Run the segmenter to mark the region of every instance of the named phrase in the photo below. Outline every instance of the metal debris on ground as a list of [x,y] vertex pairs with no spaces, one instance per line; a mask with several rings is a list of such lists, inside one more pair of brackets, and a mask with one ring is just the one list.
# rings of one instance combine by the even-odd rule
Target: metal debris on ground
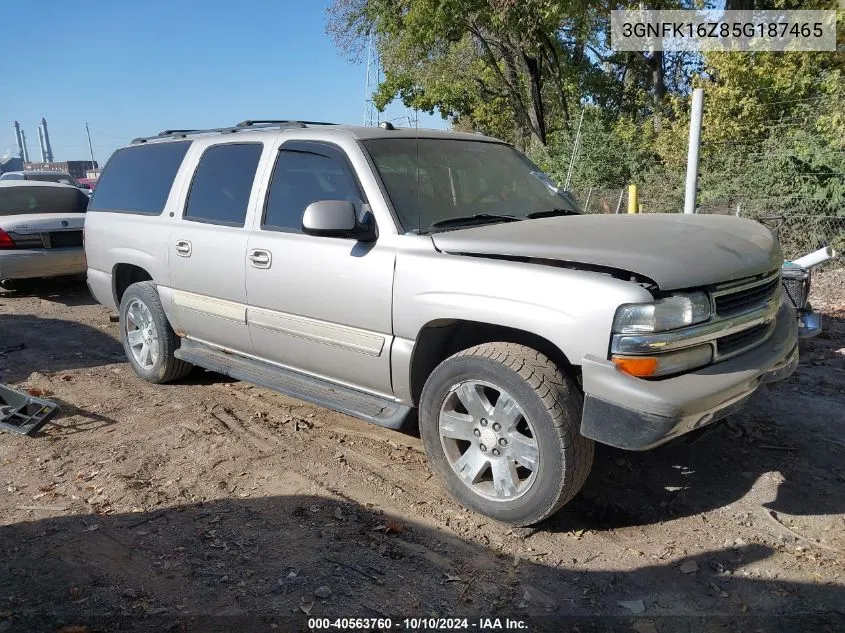
[[24,435],[34,435],[39,430],[60,411],[59,406],[52,401],[29,395],[0,383],[0,428]]

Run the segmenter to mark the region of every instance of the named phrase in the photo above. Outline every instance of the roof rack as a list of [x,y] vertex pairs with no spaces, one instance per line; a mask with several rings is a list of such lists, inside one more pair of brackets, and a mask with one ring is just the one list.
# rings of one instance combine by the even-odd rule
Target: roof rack
[[171,129],[165,130],[156,135],[145,137],[139,137],[132,140],[131,144],[138,144],[153,140],[168,138],[186,138],[191,135],[211,133],[231,133],[239,131],[236,127],[224,127],[222,128],[196,129]]
[[334,123],[310,121],[282,120],[244,120],[234,126],[203,129],[167,129],[154,136],[134,138],[130,143],[135,144],[166,138],[186,138],[193,135],[217,133],[229,133],[277,127],[282,128],[288,127],[303,128],[313,125],[338,125]]
[[267,126],[296,127],[305,127],[311,125],[337,125],[336,123],[312,121],[292,120],[246,120],[237,124],[236,127],[240,128],[247,127],[253,127],[257,125]]

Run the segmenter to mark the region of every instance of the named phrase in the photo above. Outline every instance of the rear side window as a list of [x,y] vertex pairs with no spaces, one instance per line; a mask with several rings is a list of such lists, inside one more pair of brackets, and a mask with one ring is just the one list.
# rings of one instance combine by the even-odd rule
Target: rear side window
[[212,146],[203,153],[196,170],[187,201],[184,215],[184,219],[233,226],[243,226],[258,163],[264,146],[259,143],[240,144],[232,143]]
[[347,164],[333,148],[320,148],[320,153],[300,150],[288,150],[283,147],[278,156],[268,194],[262,227],[297,232],[301,231],[302,217],[307,206],[313,202],[324,200],[345,200],[354,202],[358,206],[362,203],[362,197],[358,185]]
[[68,185],[76,187],[79,187],[80,183],[70,175],[59,172],[52,174],[27,174],[25,178],[26,180],[46,182],[51,182]]
[[54,214],[85,213],[88,202],[88,196],[79,189],[69,187],[51,186],[34,186],[23,185],[19,186],[0,187],[0,217],[25,214]]
[[108,162],[100,178],[89,207],[90,211],[102,211],[157,215],[163,211],[174,180],[192,141],[177,141],[177,142],[142,144],[121,149],[114,153]]

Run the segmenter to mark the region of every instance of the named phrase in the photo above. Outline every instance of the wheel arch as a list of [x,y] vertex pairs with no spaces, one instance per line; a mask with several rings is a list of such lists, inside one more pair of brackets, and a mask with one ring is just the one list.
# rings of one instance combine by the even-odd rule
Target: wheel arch
[[133,264],[125,263],[118,263],[113,267],[112,274],[112,291],[116,306],[120,306],[121,299],[127,288],[132,284],[144,281],[153,281],[153,277],[144,267]]
[[543,353],[580,387],[581,381],[579,368],[575,366],[560,348],[544,337],[522,329],[482,321],[451,319],[438,319],[426,323],[420,330],[416,338],[411,355],[409,371],[412,403],[418,406],[423,387],[430,374],[442,361],[456,353],[483,343],[501,342],[521,344]]

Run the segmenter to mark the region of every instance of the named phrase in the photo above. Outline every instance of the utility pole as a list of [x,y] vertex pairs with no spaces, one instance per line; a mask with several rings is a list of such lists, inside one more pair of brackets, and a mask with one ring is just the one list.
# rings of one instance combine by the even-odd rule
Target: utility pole
[[91,158],[92,166],[92,171],[95,171],[97,168],[96,162],[94,156],[93,148],[91,138],[89,127],[87,121],[85,124],[88,141]]
[[685,196],[684,214],[692,214],[696,213],[697,184],[699,160],[701,131],[703,115],[704,92],[701,88],[693,90],[690,124]]
[[574,143],[571,157],[566,179],[564,186],[564,190],[569,191],[569,189],[574,163],[580,143],[581,130],[584,114],[584,108],[583,105],[576,134],[576,138]]

